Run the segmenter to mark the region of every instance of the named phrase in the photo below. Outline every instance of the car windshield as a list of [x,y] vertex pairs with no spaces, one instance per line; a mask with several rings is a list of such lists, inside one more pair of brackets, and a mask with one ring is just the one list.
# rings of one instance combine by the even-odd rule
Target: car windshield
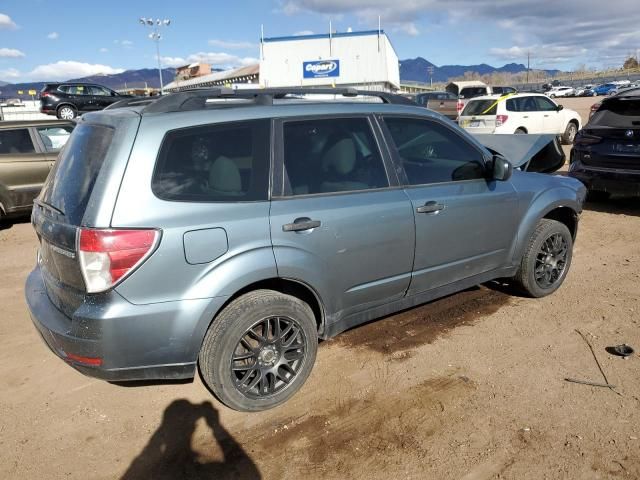
[[461,115],[466,116],[492,115],[496,115],[498,101],[491,99],[486,100],[474,100],[469,102],[464,109]]
[[640,127],[640,97],[633,98],[617,97],[613,97],[604,101],[596,113],[591,118],[589,122],[589,126],[598,126],[624,128]]

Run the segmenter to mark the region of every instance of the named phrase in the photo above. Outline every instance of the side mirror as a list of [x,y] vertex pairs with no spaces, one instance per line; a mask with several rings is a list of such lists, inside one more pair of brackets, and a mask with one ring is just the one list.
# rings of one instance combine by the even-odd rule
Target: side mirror
[[513,167],[511,163],[503,157],[499,155],[494,155],[492,168],[491,170],[493,179],[499,181],[505,181],[509,179],[512,175],[513,171]]
[[564,106],[563,108],[563,105],[557,105],[556,111],[557,109],[558,113],[559,111],[563,110]]

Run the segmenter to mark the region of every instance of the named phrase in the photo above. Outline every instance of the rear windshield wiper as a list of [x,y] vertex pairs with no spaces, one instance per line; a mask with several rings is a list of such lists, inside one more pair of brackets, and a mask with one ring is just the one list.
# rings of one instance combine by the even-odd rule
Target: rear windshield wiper
[[65,216],[64,212],[60,209],[54,206],[40,200],[36,199],[34,199],[34,203],[42,208],[54,211],[60,215]]

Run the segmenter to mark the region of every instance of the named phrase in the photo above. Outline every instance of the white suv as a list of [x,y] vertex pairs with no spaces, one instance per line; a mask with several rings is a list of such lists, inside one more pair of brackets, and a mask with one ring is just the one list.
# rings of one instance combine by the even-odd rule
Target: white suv
[[572,144],[575,135],[582,125],[581,117],[576,111],[564,108],[542,94],[531,94],[523,93],[514,95],[500,96],[495,95],[478,97],[469,101],[459,117],[459,125],[471,133],[488,134],[492,133],[501,134],[519,134],[523,133],[540,134],[555,134],[561,136],[564,144]]

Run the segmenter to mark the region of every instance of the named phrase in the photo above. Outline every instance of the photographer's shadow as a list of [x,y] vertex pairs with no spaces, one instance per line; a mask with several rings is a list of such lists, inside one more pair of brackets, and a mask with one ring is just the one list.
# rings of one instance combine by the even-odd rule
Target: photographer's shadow
[[[120,480],[159,479],[205,479],[212,480],[233,478],[254,480],[261,478],[257,467],[243,449],[219,422],[219,415],[210,402],[194,404],[182,398],[171,403],[165,410],[162,423],[153,435],[144,449],[133,461]],[[196,422],[202,417],[210,429],[213,437],[211,441],[217,443],[223,455],[223,461],[208,461],[192,449],[192,437],[196,428]]]

